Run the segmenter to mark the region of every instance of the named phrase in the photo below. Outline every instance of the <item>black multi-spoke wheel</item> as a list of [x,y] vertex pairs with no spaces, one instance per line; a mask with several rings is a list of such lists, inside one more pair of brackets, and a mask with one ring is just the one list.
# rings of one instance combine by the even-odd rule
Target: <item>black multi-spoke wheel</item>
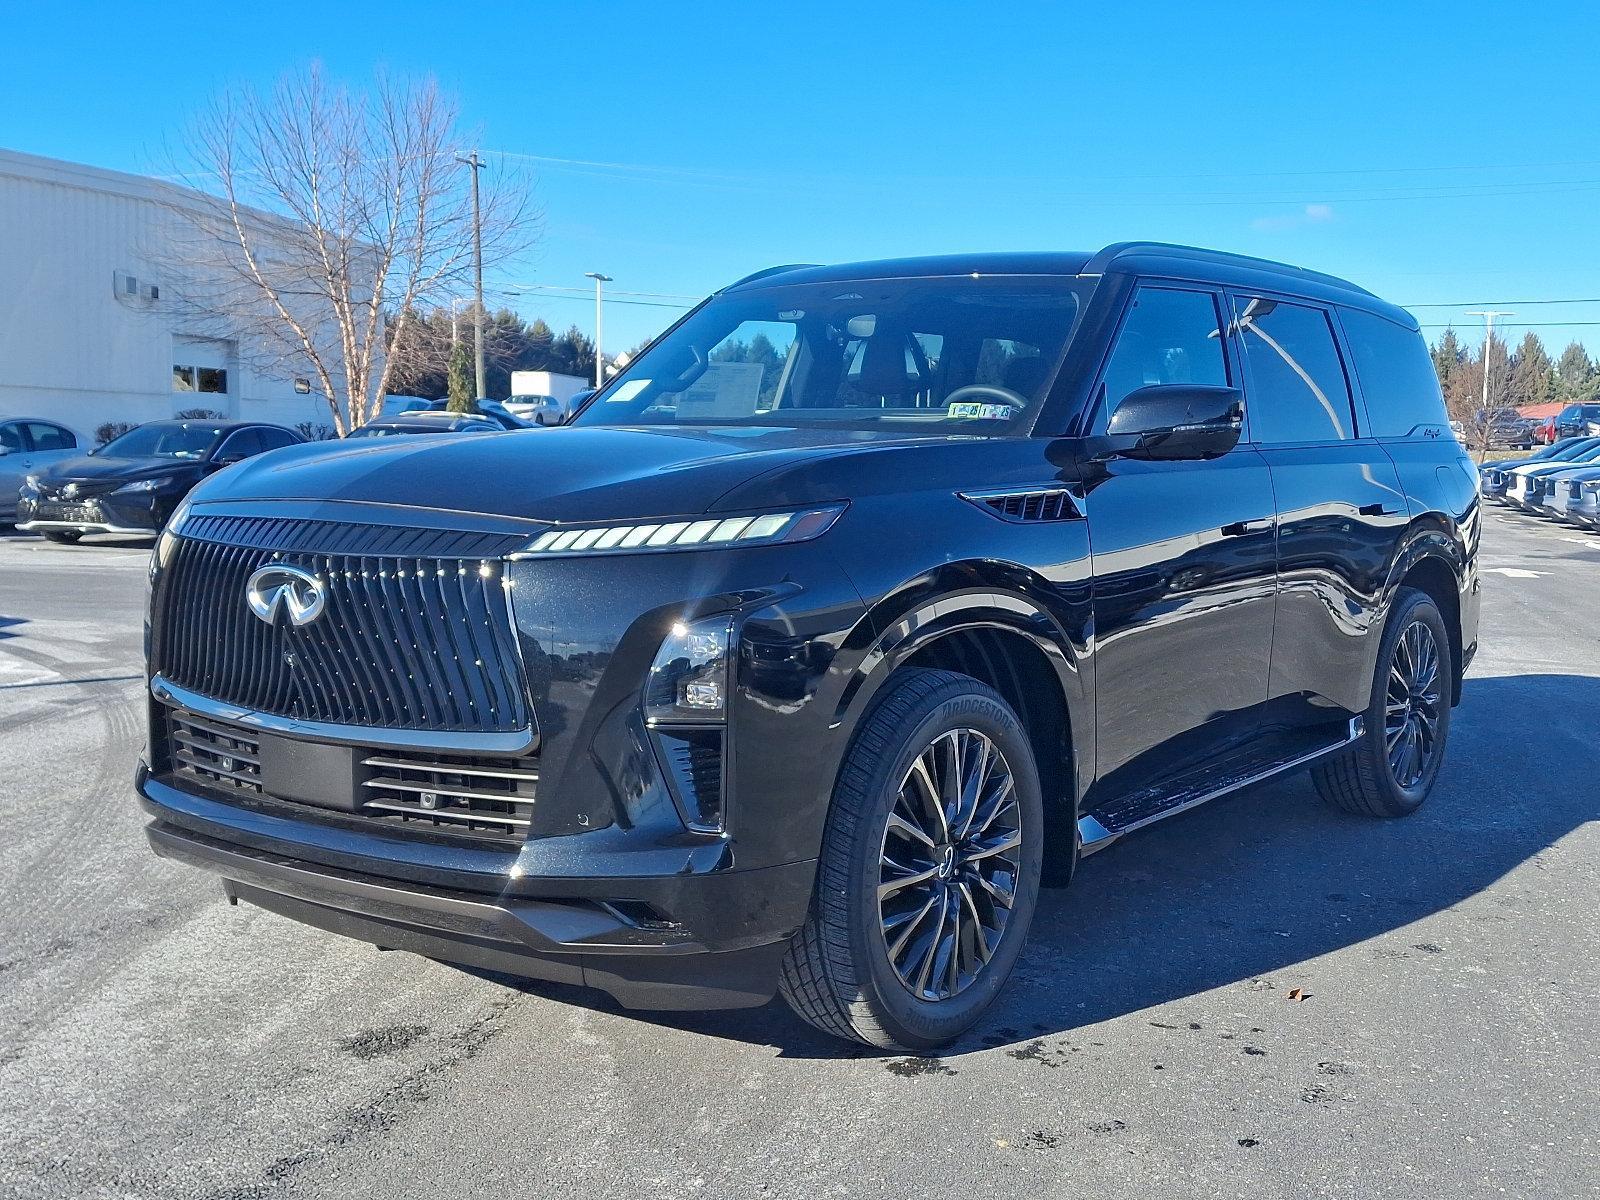
[[1313,774],[1319,793],[1330,803],[1347,811],[1370,816],[1403,816],[1415,810],[1427,796],[1439,772],[1448,735],[1451,712],[1454,661],[1448,630],[1434,601],[1424,592],[1404,588],[1396,597],[1379,655],[1372,702],[1365,716],[1365,732],[1351,748],[1315,767]]
[[1432,761],[1442,747],[1437,734],[1441,709],[1441,679],[1439,646],[1428,623],[1416,619],[1404,627],[1390,665],[1384,724],[1387,763],[1395,781],[1402,789],[1414,788],[1427,773]]
[[890,964],[902,984],[922,1000],[942,1000],[961,992],[977,978],[1003,936],[1015,899],[1022,844],[1020,810],[1009,765],[993,741],[977,729],[957,728],[941,733],[914,761],[902,780],[883,832],[878,891],[880,926]]
[[906,669],[893,676],[857,732],[842,765],[827,825],[812,912],[789,946],[780,986],[800,1016],[827,1032],[886,1049],[925,1050],[949,1041],[975,1022],[1000,991],[1018,958],[1037,899],[1043,842],[1043,812],[1038,774],[1028,739],[1011,708],[993,690],[972,678],[946,671]]

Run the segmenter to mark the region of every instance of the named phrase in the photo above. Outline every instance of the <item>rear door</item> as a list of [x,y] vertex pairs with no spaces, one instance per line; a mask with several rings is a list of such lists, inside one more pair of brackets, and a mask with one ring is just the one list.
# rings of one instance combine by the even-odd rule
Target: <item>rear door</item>
[[1350,378],[1332,310],[1314,303],[1262,293],[1231,292],[1235,335],[1242,348],[1253,438],[1270,471],[1278,515],[1277,599],[1267,714],[1268,727],[1283,729],[1340,724],[1366,708],[1371,692],[1371,644],[1390,563],[1410,517],[1396,469],[1383,447],[1358,426]]
[[[1212,461],[1166,462],[1116,458],[1093,464],[1085,477],[1085,500],[1093,558],[1098,780],[1087,807],[1193,771],[1213,754],[1249,739],[1258,728],[1267,690],[1275,595],[1274,503],[1270,477],[1261,453],[1244,441],[1234,451]],[[1223,335],[1223,295],[1202,285],[1146,283],[1137,289],[1101,374],[1093,430],[1100,433],[1125,395],[1151,383],[1238,384],[1238,367]]]

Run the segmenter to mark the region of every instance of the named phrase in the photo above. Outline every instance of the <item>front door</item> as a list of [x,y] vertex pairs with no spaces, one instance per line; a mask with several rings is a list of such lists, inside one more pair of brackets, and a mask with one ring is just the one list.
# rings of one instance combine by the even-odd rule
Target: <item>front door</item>
[[[1085,476],[1085,504],[1093,559],[1098,776],[1085,805],[1091,810],[1156,783],[1189,773],[1257,732],[1267,694],[1275,609],[1275,503],[1268,466],[1254,446],[1245,442],[1215,461],[1161,462],[1114,459],[1093,466]],[[1125,395],[1148,384],[1185,382],[1238,386],[1237,369],[1225,337],[1221,295],[1200,288],[1144,285],[1137,289],[1102,375],[1093,430],[1100,433]]]

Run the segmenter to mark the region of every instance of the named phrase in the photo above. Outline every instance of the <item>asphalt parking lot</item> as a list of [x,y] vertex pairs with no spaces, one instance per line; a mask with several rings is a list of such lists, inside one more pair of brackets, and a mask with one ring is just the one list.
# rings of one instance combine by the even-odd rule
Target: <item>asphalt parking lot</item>
[[129,782],[142,739],[140,637],[146,546],[98,539],[71,548],[0,536],[0,1175],[0,1195],[53,1197],[903,1195],[1264,1196],[1573,1196],[1598,1194],[1600,925],[1600,538],[1496,509],[1486,519],[1482,640],[1438,790],[1418,817],[1390,824],[1355,820],[1323,807],[1303,776],[1260,787],[1165,823],[1088,861],[1070,890],[1046,893],[1019,976],[981,1029],[938,1060],[885,1057],[820,1038],[782,1008],[660,1018],[622,1012],[599,996],[549,985],[522,985],[335,938],[248,907],[227,908],[212,878],[156,859],[146,851]]

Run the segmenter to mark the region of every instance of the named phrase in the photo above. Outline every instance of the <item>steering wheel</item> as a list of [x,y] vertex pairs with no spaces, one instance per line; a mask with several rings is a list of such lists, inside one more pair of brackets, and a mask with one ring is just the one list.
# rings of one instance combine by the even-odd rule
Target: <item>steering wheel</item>
[[957,389],[945,397],[945,405],[974,401],[980,397],[1018,409],[1026,408],[1028,402],[1021,394],[999,385],[983,384],[970,384]]

